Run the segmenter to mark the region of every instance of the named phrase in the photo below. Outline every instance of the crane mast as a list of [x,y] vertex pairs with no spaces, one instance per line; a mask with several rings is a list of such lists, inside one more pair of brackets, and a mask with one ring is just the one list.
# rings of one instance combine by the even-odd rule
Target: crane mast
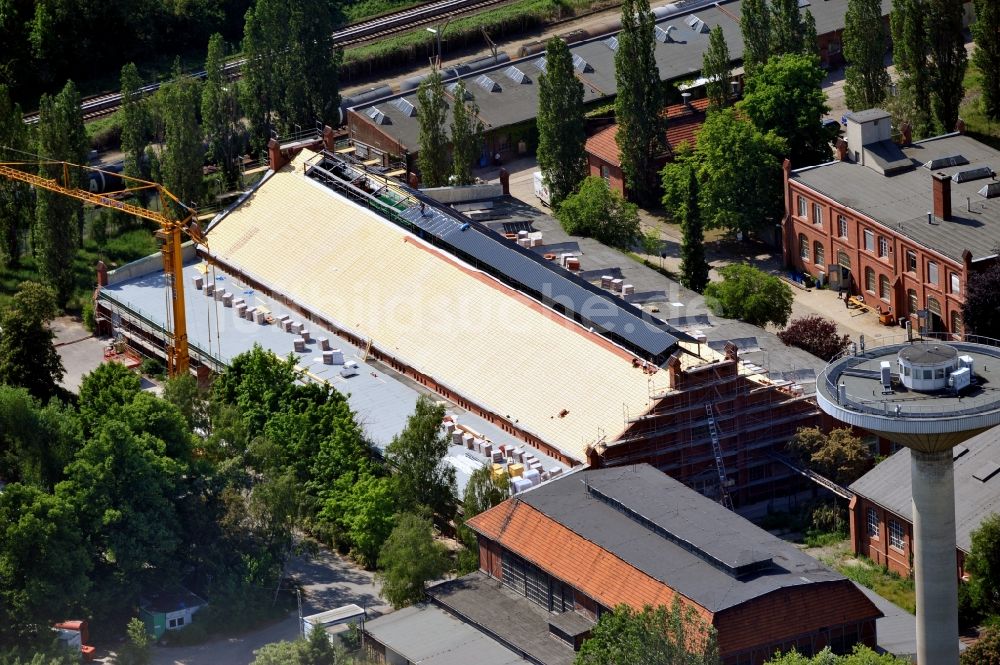
[[[207,240],[196,223],[196,212],[159,184],[61,161],[43,161],[39,162],[0,162],[0,176],[77,199],[98,206],[113,209],[155,222],[160,226],[155,235],[161,242],[161,252],[166,283],[170,295],[165,328],[166,338],[165,348],[168,376],[173,377],[187,374],[189,370],[189,359],[183,279],[182,235],[186,234],[197,243],[207,247]],[[118,191],[102,195],[70,185],[69,173],[71,168],[105,173],[123,178],[127,186]],[[165,214],[154,211],[120,200],[116,196],[132,194],[143,190],[156,191],[165,209],[172,202],[183,211],[181,219],[173,219]],[[62,182],[54,178],[48,178],[25,169],[37,170],[41,166],[54,166],[62,168]]]

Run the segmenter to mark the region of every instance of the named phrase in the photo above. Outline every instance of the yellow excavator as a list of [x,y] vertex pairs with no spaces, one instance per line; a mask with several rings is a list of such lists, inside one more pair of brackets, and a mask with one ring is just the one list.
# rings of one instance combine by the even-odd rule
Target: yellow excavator
[[[167,287],[170,293],[166,324],[166,354],[168,375],[173,378],[189,372],[189,351],[187,337],[183,281],[182,236],[186,234],[196,243],[207,247],[207,241],[196,221],[196,211],[182,202],[162,185],[87,166],[83,166],[61,161],[37,161],[33,162],[0,162],[0,176],[77,199],[94,205],[113,209],[155,222],[160,226],[155,236],[161,241],[161,251]],[[70,169],[78,169],[87,174],[94,172],[124,180],[124,185],[120,190],[106,193],[96,193],[70,185]],[[157,192],[162,207],[167,210],[173,203],[180,212],[177,220],[166,214],[146,209],[122,200],[142,191]],[[48,178],[38,174],[41,166],[60,167],[62,178]]]

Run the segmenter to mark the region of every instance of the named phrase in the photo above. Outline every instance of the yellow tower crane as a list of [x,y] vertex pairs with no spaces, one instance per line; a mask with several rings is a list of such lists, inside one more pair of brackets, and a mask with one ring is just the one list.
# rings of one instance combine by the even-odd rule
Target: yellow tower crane
[[[161,251],[167,287],[170,295],[165,328],[167,367],[168,375],[172,377],[183,375],[189,371],[189,351],[187,337],[183,281],[182,234],[186,234],[195,242],[207,247],[207,241],[196,222],[196,212],[159,184],[85,166],[59,161],[37,161],[33,162],[0,162],[0,175],[36,187],[68,196],[94,205],[117,210],[158,223],[160,227],[156,234],[161,243]],[[126,186],[115,192],[99,194],[70,185],[70,169],[79,169],[85,172],[98,172],[122,179]],[[165,214],[143,208],[116,198],[133,194],[143,190],[155,190],[165,210],[171,202],[181,209],[181,219],[173,219]],[[62,181],[37,174],[40,166],[61,167]]]

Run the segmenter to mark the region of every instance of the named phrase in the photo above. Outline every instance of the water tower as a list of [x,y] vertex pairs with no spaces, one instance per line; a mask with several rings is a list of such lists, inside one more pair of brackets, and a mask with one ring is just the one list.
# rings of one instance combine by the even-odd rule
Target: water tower
[[1000,392],[992,391],[1000,385],[1000,347],[964,342],[912,340],[865,349],[863,338],[860,346],[828,364],[817,381],[817,402],[823,411],[841,422],[861,428],[911,449],[914,572],[916,591],[918,665],[957,665],[959,661],[955,503],[952,447],[1000,422]]

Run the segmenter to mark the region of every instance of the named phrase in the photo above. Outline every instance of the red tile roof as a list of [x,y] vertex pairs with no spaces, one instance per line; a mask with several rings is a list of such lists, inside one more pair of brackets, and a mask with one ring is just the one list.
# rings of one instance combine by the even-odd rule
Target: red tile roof
[[[693,145],[698,132],[704,122],[708,105],[708,99],[699,99],[691,102],[691,109],[684,104],[673,105],[666,108],[667,126],[666,136],[668,144],[673,149],[685,142]],[[621,166],[618,147],[615,139],[618,127],[616,123],[602,129],[587,139],[585,150],[589,154],[613,166]]]
[[[552,576],[571,585],[610,609],[622,603],[638,609],[647,606],[671,605],[676,592],[665,584],[653,578],[555,521],[525,502],[515,497],[469,520],[467,526],[534,564]],[[689,599],[680,596],[683,603],[696,609],[707,620],[711,620],[711,614]]]

